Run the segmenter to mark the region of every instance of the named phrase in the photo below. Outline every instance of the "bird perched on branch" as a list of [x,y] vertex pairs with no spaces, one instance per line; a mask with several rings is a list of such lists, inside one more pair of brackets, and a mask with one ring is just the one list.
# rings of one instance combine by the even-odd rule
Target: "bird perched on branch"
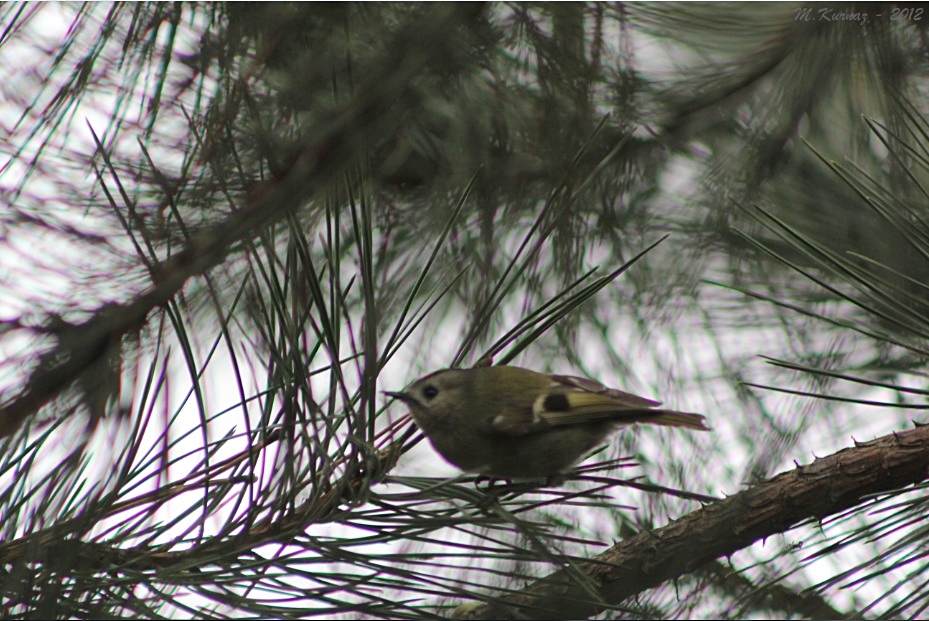
[[447,461],[466,472],[507,479],[537,479],[561,475],[585,456],[610,433],[618,427],[636,423],[681,427],[693,430],[709,431],[703,415],[655,408],[661,403],[610,388],[587,378],[544,374],[513,366],[481,366],[476,368],[440,370],[419,379],[403,391],[384,393],[406,403],[414,420],[433,446]]

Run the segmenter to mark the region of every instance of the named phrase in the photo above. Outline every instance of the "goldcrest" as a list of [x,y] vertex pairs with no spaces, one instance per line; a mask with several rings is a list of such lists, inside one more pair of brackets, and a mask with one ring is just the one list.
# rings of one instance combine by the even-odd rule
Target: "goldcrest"
[[661,403],[607,387],[593,380],[578,377],[544,374],[513,366],[487,366],[465,369],[449,369],[437,371],[416,381],[404,391],[384,393],[406,403],[414,420],[433,446],[447,461],[466,472],[507,479],[537,479],[561,475],[584,457],[617,427],[637,423],[646,423],[706,431],[705,417],[699,414],[655,409]]

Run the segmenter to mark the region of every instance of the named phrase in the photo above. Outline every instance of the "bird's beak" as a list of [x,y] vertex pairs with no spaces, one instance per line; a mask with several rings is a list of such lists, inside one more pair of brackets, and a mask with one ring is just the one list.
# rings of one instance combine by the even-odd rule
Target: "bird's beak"
[[381,391],[386,395],[394,398],[406,403],[410,402],[410,397],[403,392]]

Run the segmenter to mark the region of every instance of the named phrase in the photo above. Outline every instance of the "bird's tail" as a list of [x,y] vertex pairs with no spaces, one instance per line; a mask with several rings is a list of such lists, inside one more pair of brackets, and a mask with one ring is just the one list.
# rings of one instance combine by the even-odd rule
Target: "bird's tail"
[[648,410],[647,415],[640,418],[640,422],[659,425],[681,427],[695,430],[708,431],[712,429],[706,425],[706,419],[704,415],[668,410]]

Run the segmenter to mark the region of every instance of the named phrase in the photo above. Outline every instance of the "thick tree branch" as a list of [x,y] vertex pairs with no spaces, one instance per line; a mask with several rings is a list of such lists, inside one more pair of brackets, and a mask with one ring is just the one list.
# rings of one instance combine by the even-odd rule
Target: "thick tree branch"
[[[464,615],[470,619],[553,619],[589,617],[638,593],[689,573],[718,558],[729,555],[771,535],[782,533],[807,520],[821,519],[853,507],[869,496],[888,492],[923,481],[929,476],[929,425],[921,425],[913,429],[856,445],[774,477],[726,499],[708,505],[655,531],[641,533],[618,544],[580,567],[589,578],[589,584],[582,586],[565,571],[560,571],[540,580],[521,592],[469,610]],[[600,602],[593,601],[592,592],[600,597]]]

